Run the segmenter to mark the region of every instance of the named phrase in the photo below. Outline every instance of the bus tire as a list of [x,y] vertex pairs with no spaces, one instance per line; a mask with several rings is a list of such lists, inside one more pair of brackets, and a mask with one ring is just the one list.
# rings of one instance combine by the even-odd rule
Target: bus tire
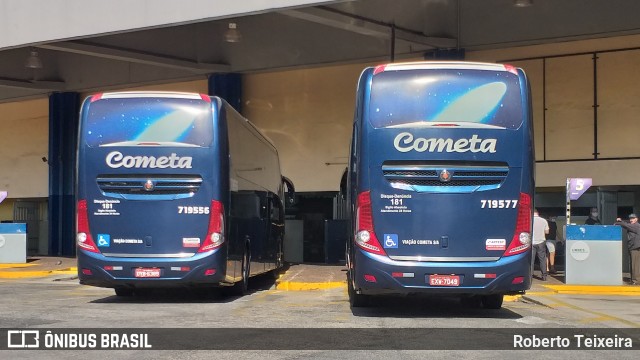
[[502,294],[491,294],[493,295],[488,295],[482,296],[482,303],[484,307],[484,308],[491,309],[499,309],[502,307],[504,295]]
[[133,296],[134,292],[135,291],[131,288],[127,287],[116,287],[114,289],[116,296],[123,297],[129,297]]
[[370,300],[369,296],[357,293],[353,286],[350,275],[348,278],[348,293],[350,306],[351,308],[366,307],[370,305]]
[[246,294],[248,290],[248,285],[250,273],[250,257],[249,248],[247,247],[243,255],[241,268],[242,274],[242,280],[234,284],[232,288],[232,295],[242,296]]

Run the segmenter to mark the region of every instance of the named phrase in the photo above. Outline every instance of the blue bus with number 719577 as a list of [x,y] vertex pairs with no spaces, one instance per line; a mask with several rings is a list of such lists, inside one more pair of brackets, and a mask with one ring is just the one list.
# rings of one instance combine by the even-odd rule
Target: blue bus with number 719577
[[390,64],[365,69],[359,80],[346,181],[341,190],[345,193],[352,225],[347,246],[348,287],[351,306],[366,306],[373,295],[420,293],[462,296],[463,300],[489,308],[501,308],[504,294],[522,294],[531,284],[531,240],[534,185],[534,156],[529,84],[523,70],[508,65],[462,62],[419,62]]

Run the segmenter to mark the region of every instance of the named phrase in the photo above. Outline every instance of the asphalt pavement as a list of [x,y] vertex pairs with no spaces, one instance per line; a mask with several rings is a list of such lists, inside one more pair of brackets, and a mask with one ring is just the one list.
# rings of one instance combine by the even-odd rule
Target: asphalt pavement
[[[640,286],[629,285],[611,286],[587,285],[570,285],[564,283],[564,271],[548,276],[547,281],[542,281],[539,276],[539,271],[535,270],[533,280],[532,287],[523,295],[505,297],[505,301],[524,301],[558,309],[585,308],[585,300],[591,300],[595,297],[606,298],[608,302],[623,298],[628,302],[630,296],[640,298]],[[302,264],[290,264],[280,275],[275,284],[276,290],[291,291],[319,291],[337,288],[346,288],[346,270],[344,265]],[[40,256],[28,258],[26,264],[0,264],[0,279],[46,278],[73,280],[77,276],[76,259],[71,257],[61,257]],[[620,316],[614,313],[607,314],[606,309],[602,316]],[[623,274],[623,278],[628,280],[629,274]],[[634,326],[635,322],[628,324]]]

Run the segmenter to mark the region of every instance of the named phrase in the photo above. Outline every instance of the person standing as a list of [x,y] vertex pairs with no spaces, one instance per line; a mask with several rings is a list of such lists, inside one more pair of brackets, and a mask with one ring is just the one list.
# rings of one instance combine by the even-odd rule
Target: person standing
[[549,226],[546,220],[539,216],[538,209],[534,210],[532,245],[533,246],[532,253],[532,274],[536,256],[537,256],[539,262],[541,273],[542,282],[547,280],[547,263],[546,254],[547,250],[546,241],[546,236],[549,232]]
[[633,213],[629,215],[629,222],[623,221],[619,218],[616,219],[615,225],[619,225],[627,230],[627,244],[631,261],[631,275],[630,284],[635,285],[640,285],[640,224],[636,215]]
[[549,231],[546,237],[546,244],[548,252],[548,264],[547,269],[548,273],[553,274],[557,273],[555,266],[555,255],[557,239],[557,230],[556,217],[554,216],[548,220]]
[[598,209],[594,207],[592,209],[591,207],[589,218],[585,221],[585,225],[602,225],[598,217],[599,216]]

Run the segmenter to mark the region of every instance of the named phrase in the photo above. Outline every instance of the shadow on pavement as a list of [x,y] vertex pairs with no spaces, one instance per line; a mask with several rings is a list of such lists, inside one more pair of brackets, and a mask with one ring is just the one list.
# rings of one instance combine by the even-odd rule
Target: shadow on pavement
[[483,318],[506,319],[518,319],[523,317],[505,308],[495,310],[482,308],[478,302],[463,300],[458,297],[427,296],[421,295],[403,296],[391,296],[377,297],[372,299],[368,307],[358,308],[352,308],[351,310],[354,316],[363,317],[384,317],[407,318],[425,317],[434,318]]
[[275,279],[271,273],[261,275],[252,277],[249,282],[249,288],[246,296],[236,296],[230,295],[228,289],[220,287],[202,288],[151,288],[137,289],[133,296],[118,296],[114,295],[94,300],[90,303],[138,303],[142,304],[149,303],[208,303],[212,302],[221,303],[226,303],[238,300],[250,295],[271,289],[275,286]]

